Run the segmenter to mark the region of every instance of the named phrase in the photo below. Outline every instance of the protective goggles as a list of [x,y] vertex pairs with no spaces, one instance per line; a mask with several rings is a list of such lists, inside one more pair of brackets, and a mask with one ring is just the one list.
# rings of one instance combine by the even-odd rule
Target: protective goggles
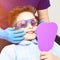
[[14,27],[19,28],[23,28],[27,27],[27,26],[29,22],[32,26],[36,26],[37,24],[37,20],[33,19],[28,19],[30,20],[22,20],[18,22],[14,25]]

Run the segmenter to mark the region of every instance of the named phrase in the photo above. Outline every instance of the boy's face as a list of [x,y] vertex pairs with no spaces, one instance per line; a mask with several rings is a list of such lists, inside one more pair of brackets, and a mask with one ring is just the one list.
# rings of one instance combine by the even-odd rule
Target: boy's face
[[22,12],[24,13],[20,13],[17,17],[15,22],[16,26],[16,29],[20,29],[24,30],[25,34],[26,33],[24,37],[26,41],[27,40],[31,40],[36,38],[36,34],[35,33],[37,26],[37,22],[34,16],[31,12]]

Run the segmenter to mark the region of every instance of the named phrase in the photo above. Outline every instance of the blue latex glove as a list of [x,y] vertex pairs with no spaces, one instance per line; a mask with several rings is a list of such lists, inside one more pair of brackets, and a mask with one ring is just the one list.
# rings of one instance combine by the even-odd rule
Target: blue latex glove
[[4,30],[2,29],[0,29],[0,38],[3,39],[4,39],[10,42],[14,43],[18,43],[23,40],[24,40],[24,37],[23,37],[25,34],[23,30],[15,30],[15,28],[8,28]]
[[42,23],[46,21],[42,20],[39,22]]

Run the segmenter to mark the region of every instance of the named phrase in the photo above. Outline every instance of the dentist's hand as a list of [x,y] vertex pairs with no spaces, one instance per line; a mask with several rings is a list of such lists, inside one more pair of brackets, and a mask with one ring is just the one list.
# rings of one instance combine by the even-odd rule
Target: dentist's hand
[[3,39],[4,39],[12,43],[18,43],[23,40],[24,40],[24,37],[23,37],[25,34],[23,30],[15,30],[15,28],[8,28],[4,30],[2,29],[0,29],[0,38]]
[[40,23],[46,22],[44,20],[40,20]]

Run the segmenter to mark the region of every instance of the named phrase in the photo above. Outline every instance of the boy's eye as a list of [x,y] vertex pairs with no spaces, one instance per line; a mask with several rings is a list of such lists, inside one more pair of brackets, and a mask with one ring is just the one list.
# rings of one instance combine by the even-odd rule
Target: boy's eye
[[32,19],[31,24],[32,26],[36,26],[37,24],[37,22],[33,20]]
[[17,25],[21,27],[19,28],[25,28],[27,26],[27,22],[25,21],[23,21],[21,22]]
[[20,27],[21,25],[21,28],[24,28],[28,25],[25,23],[21,23]]

